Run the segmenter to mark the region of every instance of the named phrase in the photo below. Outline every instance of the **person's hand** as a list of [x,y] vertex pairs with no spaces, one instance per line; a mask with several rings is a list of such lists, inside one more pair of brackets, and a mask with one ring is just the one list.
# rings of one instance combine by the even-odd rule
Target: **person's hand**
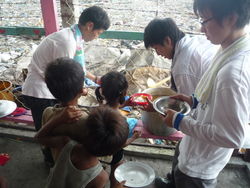
[[142,132],[140,131],[136,131],[138,130],[134,131],[132,137],[130,138],[136,139],[141,137]]
[[110,188],[125,188],[127,187],[123,185],[127,182],[125,180],[123,181],[119,183],[120,182],[115,183],[115,185]]
[[99,85],[101,85],[101,76],[96,76],[94,82]]
[[176,111],[169,109],[164,112],[165,114],[166,115],[161,117],[163,117],[163,121],[165,122],[167,126],[172,128],[173,126],[173,117],[176,112]]
[[83,96],[87,96],[88,94],[88,88],[82,88],[81,96],[82,95]]
[[128,138],[126,142],[123,146],[124,147],[128,146],[130,144],[135,140],[140,137],[141,137],[141,133],[142,135],[141,131],[134,131],[132,136],[129,138]]
[[177,94],[179,95],[170,96],[170,98],[176,99],[187,102],[190,106],[194,105],[191,103],[193,103],[192,98],[192,96],[189,96],[182,94]]
[[81,110],[75,106],[69,106],[65,108],[57,117],[58,121],[62,122],[63,123],[71,123],[79,120],[82,115]]

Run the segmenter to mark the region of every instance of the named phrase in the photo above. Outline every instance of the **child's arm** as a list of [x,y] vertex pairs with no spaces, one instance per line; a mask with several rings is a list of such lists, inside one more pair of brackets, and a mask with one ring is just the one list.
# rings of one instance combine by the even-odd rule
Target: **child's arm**
[[124,146],[122,147],[126,147],[127,146],[135,140],[141,136],[141,132],[139,131],[134,131],[133,135],[131,136],[133,137],[128,138]]
[[120,105],[120,108],[122,108],[126,106],[134,106],[134,102],[133,104],[130,97],[126,100],[125,101],[124,103]]
[[[70,128],[70,125],[65,123],[70,123],[78,120],[81,115],[80,111],[78,110],[74,107],[67,107],[60,113],[54,116],[52,119],[45,123],[38,133],[35,135],[35,139],[40,143],[46,146],[51,147],[57,147],[64,146],[67,142],[68,140],[67,133]],[[61,131],[57,131],[58,128],[59,130],[59,126]],[[62,130],[60,126],[64,126]]]

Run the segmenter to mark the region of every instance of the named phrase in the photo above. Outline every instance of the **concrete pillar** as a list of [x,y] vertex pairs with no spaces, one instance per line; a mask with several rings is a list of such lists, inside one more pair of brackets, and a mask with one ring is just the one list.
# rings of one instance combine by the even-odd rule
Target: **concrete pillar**
[[62,25],[64,27],[68,27],[76,23],[78,23],[79,13],[79,1],[77,0],[60,0],[61,7],[61,11]]
[[57,13],[56,0],[40,0],[42,12],[43,19],[44,21],[44,25],[46,36],[50,34],[59,30],[59,26]]

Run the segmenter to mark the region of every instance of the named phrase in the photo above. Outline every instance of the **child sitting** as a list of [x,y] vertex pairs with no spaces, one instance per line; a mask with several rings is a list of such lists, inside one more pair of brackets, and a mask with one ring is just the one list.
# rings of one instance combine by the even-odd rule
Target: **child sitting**
[[43,114],[43,127],[35,136],[40,143],[52,148],[53,156],[55,160],[55,165],[50,173],[46,187],[50,188],[87,187],[104,187],[108,180],[108,174],[103,169],[97,157],[100,156],[111,155],[115,153],[125,144],[128,134],[128,129],[126,119],[115,110],[109,107],[99,107],[90,112],[86,109],[77,109],[77,101],[80,96],[87,93],[83,87],[83,82],[84,74],[80,65],[73,60],[68,58],[59,58],[49,64],[45,73],[45,81],[50,91],[61,103],[53,107],[47,107]]
[[[120,111],[120,107],[122,107],[126,105],[125,97],[127,93],[128,87],[128,83],[125,76],[121,73],[116,71],[112,71],[108,73],[101,77],[101,81],[100,87],[97,88],[95,92],[98,102],[104,105],[105,106],[109,106],[114,109],[118,111]],[[120,165],[123,161],[122,162],[123,156],[123,149],[122,149],[117,152],[117,153],[113,155],[113,159],[110,163],[111,167],[111,177],[110,175],[111,182],[111,186],[115,185],[115,180],[113,176],[114,171],[118,165]],[[127,118],[127,120],[129,128],[129,138],[128,138],[124,147],[128,145],[138,138],[140,134],[139,132],[134,132],[133,130],[137,123],[137,120],[134,118]]]

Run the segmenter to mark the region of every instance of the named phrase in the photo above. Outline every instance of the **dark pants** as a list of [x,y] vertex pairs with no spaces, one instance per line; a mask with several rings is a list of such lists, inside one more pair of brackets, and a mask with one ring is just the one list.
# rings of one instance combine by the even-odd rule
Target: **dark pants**
[[54,106],[57,102],[57,100],[53,99],[42,99],[28,96],[24,95],[23,96],[23,97],[25,105],[31,109],[32,115],[34,121],[35,127],[37,131],[41,128],[42,124],[42,116],[43,112],[47,107]]
[[217,184],[217,179],[209,179],[209,180],[197,178],[191,177],[181,172],[178,167],[178,163],[179,149],[180,142],[179,142],[176,147],[173,161],[172,166],[172,178],[174,181],[175,187],[178,188],[215,188]]
[[[42,118],[43,112],[47,107],[54,106],[58,101],[54,99],[42,99],[23,95],[23,97],[25,105],[31,109],[32,116],[34,121],[36,131],[40,130],[40,129],[42,126]],[[43,146],[42,147],[42,152],[44,156],[44,160],[49,167],[52,167],[54,164],[54,162],[50,148]]]

